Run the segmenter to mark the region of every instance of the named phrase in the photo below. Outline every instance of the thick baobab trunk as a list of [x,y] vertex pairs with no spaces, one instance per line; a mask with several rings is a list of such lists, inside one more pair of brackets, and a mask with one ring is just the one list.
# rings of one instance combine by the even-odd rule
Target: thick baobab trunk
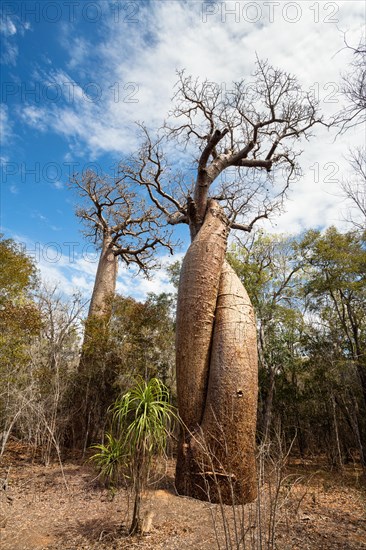
[[253,501],[257,493],[255,455],[255,440],[258,380],[256,334],[256,328],[253,308],[249,298],[241,282],[231,267],[225,261],[222,269],[216,311],[207,395],[204,415],[201,428],[205,443],[210,453],[210,463],[203,456],[201,462],[209,473],[203,472],[201,478],[201,488],[211,494],[211,500],[229,502],[243,503]]
[[105,236],[103,240],[102,249],[98,265],[94,286],[84,333],[83,349],[79,367],[82,370],[87,367],[84,360],[84,356],[90,354],[95,355],[95,352],[100,346],[107,333],[107,328],[110,318],[112,310],[112,302],[115,294],[118,265],[118,257],[115,255],[111,246],[111,237]]
[[225,259],[227,229],[225,222],[216,203],[212,203],[203,225],[188,251],[183,265],[178,296],[177,339],[177,379],[179,412],[184,424],[178,450],[176,485],[179,493],[211,502],[244,503],[252,501],[256,496],[255,437],[257,398],[257,360],[256,329],[253,308],[244,287]]
[[100,257],[94,286],[89,309],[88,317],[96,315],[97,317],[109,316],[111,311],[111,302],[113,299],[115,292],[118,267],[118,258],[114,253],[111,247],[111,238],[106,236],[103,240],[102,249]]
[[83,344],[79,363],[77,383],[73,397],[75,408],[73,412],[72,433],[72,445],[85,450],[93,441],[103,424],[106,411],[111,402],[110,393],[109,372],[107,364],[108,340],[108,327],[112,309],[112,302],[114,297],[118,267],[118,258],[113,252],[109,235],[104,238],[88,315],[85,325]]
[[201,423],[204,409],[212,341],[212,334],[221,270],[225,255],[228,230],[225,221],[219,208],[213,200],[209,205],[204,224],[189,249],[183,261],[179,286],[176,327],[177,387],[179,410],[182,421],[191,430],[195,430]]

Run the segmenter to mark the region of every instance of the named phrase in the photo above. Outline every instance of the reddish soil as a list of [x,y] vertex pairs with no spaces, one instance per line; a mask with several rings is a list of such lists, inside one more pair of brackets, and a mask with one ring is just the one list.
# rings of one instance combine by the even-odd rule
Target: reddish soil
[[[63,462],[63,474],[57,462],[46,468],[30,455],[29,448],[13,441],[0,464],[0,477],[5,478],[10,466],[7,491],[0,490],[0,547],[4,550],[87,550],[92,549],[105,550],[130,548],[176,550],[206,550],[236,548],[235,543],[225,545],[219,506],[177,496],[174,489],[173,477],[174,463],[169,463],[167,472],[157,489],[149,491],[144,504],[144,514],[153,520],[148,533],[138,537],[126,537],[131,501],[126,490],[119,490],[114,496],[95,480],[95,471],[90,464],[75,459]],[[365,483],[357,466],[347,467],[342,475],[329,472],[320,464],[291,463],[286,473],[279,496],[276,517],[274,548],[282,550],[347,550],[366,549]],[[274,502],[273,486],[263,489],[261,506],[262,528],[258,529],[258,504],[244,507],[244,526],[247,549],[268,548],[269,502]],[[232,511],[230,507],[224,507],[224,514],[230,525],[230,536],[234,537],[235,529],[231,519]],[[217,534],[216,538],[213,520],[214,516]],[[259,535],[263,539],[260,546]]]

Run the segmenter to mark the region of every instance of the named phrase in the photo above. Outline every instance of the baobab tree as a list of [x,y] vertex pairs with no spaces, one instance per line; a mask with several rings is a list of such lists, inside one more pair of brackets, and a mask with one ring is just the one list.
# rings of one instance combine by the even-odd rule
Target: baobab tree
[[[179,493],[201,499],[231,503],[246,503],[256,497],[255,452],[255,436],[257,393],[257,355],[255,318],[252,305],[242,284],[225,259],[228,237],[231,230],[250,231],[256,222],[280,210],[292,179],[299,174],[296,144],[302,138],[309,139],[313,126],[322,122],[313,94],[303,92],[295,77],[258,60],[251,82],[234,82],[229,92],[207,81],[202,83],[180,72],[172,112],[160,136],[153,140],[146,129],[144,146],[125,169],[131,180],[147,189],[150,199],[171,224],[188,223],[192,241],[182,265],[178,294],[176,338],[176,360],[178,404],[183,427],[179,442],[176,472],[176,486]],[[168,148],[181,146],[186,154],[192,153],[195,177],[193,182],[185,181],[181,174],[174,175],[162,151],[164,139]]]
[[76,446],[85,446],[92,441],[112,399],[108,394],[109,387],[113,382],[106,359],[108,354],[108,327],[112,312],[113,299],[115,295],[119,259],[127,266],[134,264],[140,270],[146,274],[157,265],[156,253],[162,246],[172,252],[170,233],[162,222],[162,213],[153,204],[147,205],[142,196],[137,195],[126,173],[118,173],[117,177],[101,176],[92,171],[87,171],[79,177],[75,176],[71,182],[71,187],[77,192],[78,200],[77,216],[82,220],[85,226],[84,235],[93,241],[100,250],[100,254],[94,286],[85,327],[83,344],[79,365],[79,377],[73,401],[75,409],[73,413],[73,441]]

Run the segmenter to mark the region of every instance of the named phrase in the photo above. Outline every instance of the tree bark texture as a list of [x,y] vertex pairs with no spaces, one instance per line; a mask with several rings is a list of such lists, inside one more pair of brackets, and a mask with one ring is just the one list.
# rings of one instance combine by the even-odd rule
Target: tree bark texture
[[104,424],[106,411],[111,402],[111,391],[110,370],[107,363],[108,348],[108,328],[112,310],[112,304],[115,293],[118,264],[118,257],[114,254],[110,237],[106,235],[104,238],[87,319],[85,325],[83,344],[79,363],[77,383],[72,398],[75,408],[72,414],[72,424],[71,429],[72,433],[68,437],[74,447],[84,449],[93,442]]
[[89,309],[88,317],[95,316],[101,317],[110,315],[111,311],[111,302],[114,296],[115,292],[118,267],[118,257],[114,254],[110,236],[105,236],[103,240],[102,249],[98,265],[96,277]]
[[189,249],[183,264],[178,294],[176,358],[179,413],[183,422],[183,428],[179,444],[176,474],[176,485],[179,493],[203,500],[233,504],[250,502],[256,498],[255,438],[257,401],[257,357],[256,328],[253,308],[244,287],[235,273],[225,260],[226,245],[228,232],[227,223],[215,201],[210,201],[203,225]]
[[204,224],[191,245],[184,259],[181,272],[177,310],[176,329],[176,356],[179,361],[177,365],[177,383],[178,401],[181,405],[180,413],[183,423],[191,429],[195,429],[200,425],[203,416],[210,360],[213,328],[221,271],[225,256],[228,231],[220,210],[214,205],[207,213]]
[[112,240],[107,234],[103,239],[102,249],[99,261],[90,305],[87,319],[85,325],[84,337],[81,357],[79,365],[79,371],[89,371],[93,362],[102,362],[106,349],[108,334],[108,326],[111,316],[113,299],[115,295],[116,283],[118,268],[118,258],[113,251]]

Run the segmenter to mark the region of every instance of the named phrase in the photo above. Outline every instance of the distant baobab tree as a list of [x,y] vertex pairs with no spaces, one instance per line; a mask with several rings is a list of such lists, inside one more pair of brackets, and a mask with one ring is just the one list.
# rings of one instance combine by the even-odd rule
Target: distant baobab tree
[[152,204],[147,205],[143,198],[134,190],[127,174],[121,173],[116,177],[101,176],[92,171],[87,171],[79,177],[75,176],[71,182],[71,186],[78,196],[77,216],[81,219],[85,227],[84,235],[100,249],[98,266],[88,314],[85,325],[84,337],[79,366],[79,380],[73,400],[73,444],[79,447],[84,447],[92,441],[96,434],[109,404],[108,385],[111,376],[104,364],[109,351],[108,346],[108,327],[112,312],[113,299],[115,295],[119,259],[127,266],[133,264],[146,274],[157,265],[156,253],[162,246],[172,252],[170,233],[163,222],[163,214]]

